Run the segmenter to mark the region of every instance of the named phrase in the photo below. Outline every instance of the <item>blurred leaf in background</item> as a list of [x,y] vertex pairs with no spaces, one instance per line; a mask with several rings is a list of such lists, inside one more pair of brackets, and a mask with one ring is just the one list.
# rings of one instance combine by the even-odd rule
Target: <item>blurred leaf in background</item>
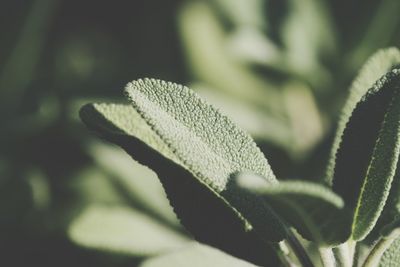
[[[125,153],[108,144],[97,142],[78,120],[78,109],[82,103],[97,101],[120,101],[121,90],[128,81],[148,76],[189,85],[253,135],[270,160],[278,178],[322,179],[337,118],[351,78],[368,56],[378,48],[400,45],[400,2],[393,0],[340,0],[334,1],[296,0],[189,0],[147,1],[7,0],[0,3],[0,234],[0,264],[8,266],[70,266],[74,265],[119,266],[157,266],[159,259],[147,260],[148,255],[164,254],[165,240],[150,239],[147,253],[132,253],[150,224],[180,243],[191,239],[177,220],[154,173],[130,159]],[[195,244],[181,252],[193,255],[214,255],[215,251]],[[172,262],[179,259],[179,250],[165,255]],[[122,235],[123,227],[132,228],[130,234]],[[221,261],[230,263],[230,259],[222,255]],[[106,247],[102,237],[111,240]]]

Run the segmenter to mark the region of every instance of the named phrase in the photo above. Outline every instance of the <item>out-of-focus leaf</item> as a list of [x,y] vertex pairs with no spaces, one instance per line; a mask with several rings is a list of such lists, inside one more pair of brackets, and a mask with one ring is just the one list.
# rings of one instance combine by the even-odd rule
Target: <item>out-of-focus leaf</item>
[[288,71],[284,57],[283,51],[274,43],[259,29],[248,27],[241,27],[229,36],[227,40],[227,48],[230,53],[230,56],[244,63],[264,65],[277,70],[284,72]]
[[382,211],[388,196],[397,165],[400,148],[399,132],[400,128],[400,69],[393,69],[381,78],[370,88],[356,105],[348,121],[343,133],[339,149],[337,151],[334,171],[333,190],[345,199],[346,207],[353,211],[353,222],[349,226],[352,230],[352,240],[362,240],[371,231]]
[[41,170],[34,168],[33,169],[29,169],[29,172],[27,172],[27,181],[29,184],[31,189],[32,199],[33,205],[36,210],[46,210],[50,205],[51,201],[51,197],[50,190],[47,177],[46,176]]
[[298,230],[301,235],[322,245],[336,245],[344,242],[348,238],[350,230],[342,226],[348,224],[347,220],[350,216],[345,216],[344,203],[342,199],[328,188],[314,183],[303,181],[284,181],[277,184],[268,184],[260,177],[256,175],[248,173],[242,173],[237,175],[237,183],[242,187],[262,197],[277,213]]
[[264,13],[266,1],[264,0],[237,0],[233,1],[227,0],[213,0],[219,8],[220,7],[221,12],[224,12],[229,18],[233,22],[238,26],[243,26],[255,28],[265,28],[267,20]]
[[150,209],[155,215],[159,215],[173,225],[178,226],[179,223],[171,207],[160,182],[156,174],[147,167],[139,164],[135,161],[127,154],[116,147],[111,146],[107,144],[93,143],[89,146],[89,150],[99,168],[102,169],[111,176],[110,179],[118,188],[127,192],[132,199],[140,205],[147,209]]
[[351,51],[345,66],[346,67],[351,70],[357,69],[368,56],[378,49],[389,45],[396,35],[398,36],[398,32],[400,25],[400,18],[397,14],[397,12],[400,8],[400,2],[391,0],[383,0],[379,1],[372,18],[368,20],[368,25],[361,25],[364,27],[363,36],[359,40],[355,49]]
[[400,217],[398,217],[398,218],[389,224],[384,227],[381,232],[381,235],[386,238],[398,238],[396,237],[400,236]]
[[68,232],[69,238],[77,244],[88,248],[141,257],[159,254],[171,250],[185,246],[188,240],[147,216],[135,210],[119,206],[114,207],[110,206],[92,205],[83,210],[72,222],[69,227]]
[[332,147],[330,160],[328,165],[326,177],[327,177],[327,182],[331,184],[334,174],[336,155],[339,148],[344,130],[357,104],[378,79],[386,73],[394,66],[400,63],[400,51],[395,48],[387,48],[389,49],[384,49],[377,52],[372,56],[371,56],[362,68],[350,87],[348,98],[343,108],[338,124],[335,138]]
[[82,200],[83,204],[88,204],[92,203],[112,205],[125,204],[123,199],[110,181],[110,177],[103,171],[95,165],[78,170],[80,171],[75,175],[74,183],[72,183],[71,188],[74,192],[78,193]]
[[286,108],[286,113],[288,118],[292,137],[291,142],[286,144],[286,149],[291,152],[292,156],[298,159],[306,156],[307,152],[311,150],[321,139],[324,133],[324,129],[322,119],[318,109],[316,101],[311,91],[310,87],[298,82],[287,82],[282,88],[282,97],[284,100],[284,105]]
[[9,54],[9,57],[2,67],[0,74],[0,90],[1,112],[0,116],[8,115],[4,118],[9,119],[9,116],[15,114],[15,110],[21,106],[21,99],[25,91],[34,78],[35,72],[37,71],[36,67],[40,59],[41,54],[47,31],[51,23],[49,23],[52,19],[57,1],[45,0],[38,0],[33,2],[32,7],[26,18],[16,44],[13,49]]
[[100,104],[88,105],[82,108],[81,113],[82,120],[93,130],[108,140],[119,145],[140,162],[149,166],[156,171],[181,222],[199,240],[225,250],[234,255],[257,262],[262,262],[266,259],[268,246],[260,240],[280,241],[286,236],[286,230],[272,211],[262,202],[239,190],[228,185],[230,174],[238,171],[249,170],[264,176],[271,183],[277,182],[264,156],[251,138],[237,127],[226,117],[207,104],[186,87],[157,80],[145,79],[128,84],[126,92],[134,108],[130,106]]
[[255,265],[249,263],[239,259],[235,258],[216,249],[206,246],[198,244],[192,244],[192,245],[182,250],[168,254],[149,259],[143,262],[139,267],[164,267],[168,266],[179,267],[185,267],[189,266],[194,267],[205,267],[203,266],[212,267],[255,267]]
[[284,118],[282,114],[282,103],[279,92],[275,85],[263,79],[230,55],[230,51],[227,47],[227,35],[218,19],[216,12],[211,8],[210,4],[204,1],[192,1],[185,4],[182,8],[179,18],[179,28],[187,55],[190,66],[196,78],[200,81],[205,83],[213,88],[227,93],[239,99],[264,108],[276,116],[280,116]]
[[287,65],[291,68],[293,72],[305,77],[316,85],[326,81],[329,77],[326,71],[320,61],[320,55],[329,52],[335,49],[335,41],[333,28],[331,24],[330,18],[323,1],[311,0],[302,1],[288,0],[289,12],[288,16],[284,23],[282,31],[282,38],[287,50]]

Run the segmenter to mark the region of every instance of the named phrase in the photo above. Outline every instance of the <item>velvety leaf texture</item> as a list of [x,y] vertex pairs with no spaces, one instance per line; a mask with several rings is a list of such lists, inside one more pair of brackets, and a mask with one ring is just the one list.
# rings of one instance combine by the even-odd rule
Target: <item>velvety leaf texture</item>
[[365,94],[356,105],[348,120],[341,139],[340,145],[337,151],[333,179],[333,190],[343,198],[347,208],[352,212],[353,222],[349,226],[352,230],[351,238],[355,240],[362,240],[374,227],[382,211],[388,196],[397,165],[400,146],[399,136],[400,124],[400,69],[393,69],[377,81]]
[[144,79],[128,84],[126,93],[133,106],[99,104],[87,105],[81,109],[81,118],[90,128],[106,139],[119,145],[141,163],[150,167],[157,173],[175,211],[183,224],[198,240],[220,248],[232,254],[249,260],[256,263],[265,263],[268,257],[274,258],[270,246],[261,240],[281,241],[285,236],[285,229],[274,213],[261,201],[231,186],[229,178],[232,173],[240,171],[251,171],[263,176],[269,183],[277,183],[267,161],[252,139],[234,125],[231,121],[201,99],[186,87],[153,79]]
[[314,183],[303,181],[284,181],[277,184],[269,184],[264,182],[260,177],[253,174],[246,173],[242,173],[237,176],[237,181],[238,185],[260,196],[276,210],[278,214],[294,227],[305,238],[315,241],[321,245],[326,246],[331,246],[339,244],[345,241],[349,235],[349,230],[342,226],[349,224],[347,214],[345,214],[344,203],[342,199],[328,188]]
[[331,152],[331,157],[328,165],[326,178],[328,183],[331,184],[333,180],[336,156],[338,150],[341,142],[342,136],[351,115],[357,104],[367,92],[369,88],[371,88],[375,82],[396,65],[400,64],[400,51],[396,48],[387,48],[379,51],[369,58],[365,64],[361,69],[358,75],[353,82],[350,88],[348,97],[341,114],[337,128],[336,134]]
[[379,267],[396,267],[400,266],[400,237],[394,241],[384,253],[379,263]]

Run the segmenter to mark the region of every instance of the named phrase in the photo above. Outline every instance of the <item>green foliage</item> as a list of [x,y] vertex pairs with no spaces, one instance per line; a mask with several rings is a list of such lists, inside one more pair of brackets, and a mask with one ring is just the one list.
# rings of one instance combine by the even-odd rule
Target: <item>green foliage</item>
[[[235,255],[257,262],[262,262],[262,256],[268,248],[268,244],[263,245],[261,240],[280,242],[286,235],[285,228],[270,208],[258,199],[229,184],[229,178],[232,173],[249,170],[264,176],[267,182],[276,183],[267,161],[250,137],[240,130],[226,117],[222,115],[185,87],[156,80],[145,79],[127,85],[126,93],[134,108],[129,106],[110,104],[97,104],[85,106],[81,112],[81,117],[86,124],[105,138],[121,146],[133,157],[143,164],[149,166],[158,173],[173,207],[184,226],[199,240],[221,248]],[[238,244],[248,244],[248,250],[243,251]],[[172,172],[174,177],[167,177]]]
[[337,245],[344,242],[348,238],[349,232],[344,226],[348,223],[349,217],[344,208],[344,203],[342,199],[328,188],[315,183],[303,181],[283,181],[277,184],[271,185],[260,181],[260,177],[243,173],[237,177],[239,185],[263,197],[267,203],[269,203],[277,213],[294,227],[305,237],[316,242],[321,245]]
[[400,238],[397,238],[387,249],[384,253],[380,261],[379,262],[379,267],[392,267],[399,266],[400,262]]
[[[348,93],[348,84],[370,54],[380,48],[400,45],[400,0],[343,0],[331,1],[309,0],[223,0],[121,1],[115,6],[101,1],[27,0],[25,6],[16,1],[5,1],[0,10],[0,37],[0,230],[1,264],[5,266],[81,266],[118,267],[147,265],[172,266],[279,266],[349,267],[398,266],[398,220],[400,213],[400,163],[397,159],[397,93],[395,77],[381,80],[391,70],[399,69],[400,53],[394,48],[381,50],[364,66]],[[272,166],[274,175],[269,175],[247,162],[266,162],[261,152],[248,146],[243,154],[239,142],[225,123],[202,135],[204,130],[186,126],[189,121],[194,121],[192,100],[178,104],[189,108],[183,113],[173,105],[160,105],[162,95],[157,91],[153,98],[143,93],[149,104],[141,113],[133,105],[99,104],[95,107],[96,127],[91,130],[112,143],[97,140],[81,123],[78,110],[85,103],[121,103],[122,95],[119,89],[129,79],[145,75],[184,83],[217,109],[253,138]],[[116,115],[105,118],[107,107],[114,106]],[[158,107],[164,115],[159,118],[150,112]],[[378,80],[385,81],[374,93],[371,89]],[[344,102],[345,106],[338,127],[336,121]],[[232,149],[239,164],[232,164],[230,157]],[[179,116],[170,120],[171,106]],[[338,130],[329,159],[331,139]],[[212,154],[211,165],[202,164]],[[328,159],[328,175],[324,175]],[[180,94],[171,100],[183,99]]]
[[[235,256],[259,265],[265,265],[278,260],[285,264],[297,259],[302,266],[313,266],[315,259],[311,259],[296,236],[288,227],[293,227],[302,236],[318,246],[323,267],[334,265],[336,260],[342,264],[351,261],[352,255],[351,248],[355,242],[364,240],[373,229],[381,215],[388,198],[388,209],[398,205],[396,192],[390,195],[392,182],[395,176],[400,150],[400,53],[397,49],[392,48],[380,51],[369,60],[352,86],[349,99],[344,107],[328,168],[327,180],[332,189],[316,183],[301,181],[277,181],[267,161],[252,139],[227,118],[187,88],[173,83],[150,79],[139,80],[128,84],[124,91],[131,105],[113,104],[88,104],[81,109],[81,118],[90,129],[103,138],[120,146],[135,159],[153,169],[157,174],[175,211],[183,226],[199,241],[221,249]],[[364,267],[375,266],[381,260],[394,265],[398,222],[393,220],[382,231],[381,240],[374,247],[366,258]],[[200,256],[205,251],[200,247],[145,261],[144,266],[174,263]],[[86,220],[78,219],[71,229],[72,239],[83,244],[97,244],[83,225]],[[329,247],[347,246],[349,251],[340,253],[337,260]],[[287,252],[284,243],[278,244],[282,240],[288,243],[293,254]],[[214,256],[211,264],[223,265],[228,263],[217,263],[220,257]]]
[[90,248],[131,255],[138,257],[144,257],[152,255],[156,255],[167,251],[176,249],[184,246],[187,241],[184,237],[179,234],[175,233],[165,226],[156,222],[141,212],[132,210],[127,207],[111,207],[98,205],[96,206],[90,206],[83,210],[79,216],[74,220],[69,229],[69,235],[72,241],[82,246]]
[[329,183],[332,183],[336,158],[336,154],[341,142],[342,136],[351,115],[357,104],[378,79],[382,77],[386,73],[394,66],[400,63],[400,52],[395,48],[391,48],[379,51],[369,58],[365,64],[361,69],[358,75],[354,80],[349,90],[349,95],[345,104],[342,110],[338,125],[334,142],[332,147],[330,160],[328,165],[326,178],[327,177]]

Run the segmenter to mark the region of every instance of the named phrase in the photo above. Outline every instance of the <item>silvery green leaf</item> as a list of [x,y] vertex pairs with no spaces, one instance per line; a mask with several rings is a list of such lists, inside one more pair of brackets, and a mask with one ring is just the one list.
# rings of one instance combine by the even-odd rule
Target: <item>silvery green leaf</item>
[[234,125],[231,121],[201,99],[186,87],[153,79],[144,79],[128,84],[126,92],[132,106],[108,104],[91,104],[82,108],[81,117],[88,127],[104,138],[119,145],[141,163],[150,167],[158,174],[174,210],[185,227],[199,240],[225,250],[234,255],[257,262],[263,262],[271,248],[264,241],[281,241],[285,236],[286,230],[274,213],[265,204],[230,185],[230,175],[235,172],[248,170],[263,176],[271,183],[277,183],[267,161],[252,139]]
[[396,267],[400,266],[400,237],[394,241],[384,253],[379,263],[379,267]]
[[188,239],[140,212],[130,208],[118,206],[93,205],[84,209],[71,223],[68,230],[68,236],[74,243],[87,248],[140,257],[145,257],[158,254],[183,247],[190,242]]

